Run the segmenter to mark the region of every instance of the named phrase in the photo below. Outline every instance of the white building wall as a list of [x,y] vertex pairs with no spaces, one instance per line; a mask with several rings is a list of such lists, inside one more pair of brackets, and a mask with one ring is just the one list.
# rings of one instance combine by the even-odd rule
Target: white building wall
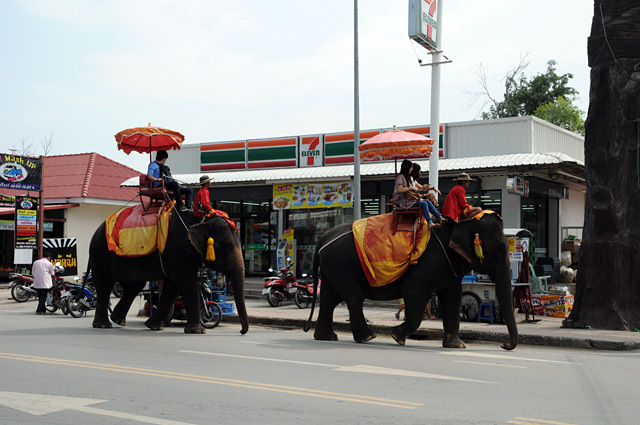
[[[582,238],[582,231],[581,229],[584,225],[584,220],[586,196],[585,193],[580,190],[569,189],[569,199],[561,199],[560,202],[560,245],[562,242],[562,238],[566,236],[567,232],[577,237]],[[565,229],[567,228],[574,228],[572,229]]]
[[193,143],[189,144],[183,144],[180,151],[168,151],[169,157],[166,164],[170,167],[172,175],[181,174],[196,174],[200,172],[200,147],[201,143]]
[[447,124],[445,132],[446,144],[445,154],[447,158],[459,158],[524,153],[532,152],[532,140],[531,121],[530,116],[497,120],[480,120],[458,123]]
[[97,229],[106,219],[110,215],[120,209],[120,206],[111,205],[89,204],[81,204],[80,207],[67,209],[64,237],[77,239],[78,273],[80,275],[85,272],[87,267],[89,254],[89,245],[94,234]]
[[532,153],[538,153],[561,152],[566,154],[573,158],[584,162],[584,138],[572,132],[560,128],[536,117],[531,117],[532,121],[533,142]]

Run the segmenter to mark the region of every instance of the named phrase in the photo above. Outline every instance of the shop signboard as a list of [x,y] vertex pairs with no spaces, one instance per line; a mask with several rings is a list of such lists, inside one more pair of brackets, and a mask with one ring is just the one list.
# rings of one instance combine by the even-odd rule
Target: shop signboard
[[[15,227],[15,222],[11,220],[0,220],[0,230],[14,231]],[[53,222],[44,222],[44,232],[49,232],[53,231]]]
[[250,169],[280,167],[297,167],[297,137],[286,138],[254,140],[247,140],[247,167]]
[[428,50],[437,50],[438,25],[437,18],[437,9],[439,0],[409,0],[409,37]]
[[43,240],[43,250],[51,252],[51,262],[54,264],[59,262],[60,264],[65,270],[63,274],[65,276],[78,275],[77,264],[77,242],[76,238],[48,238]]
[[15,196],[0,195],[0,206],[9,207],[13,207],[15,204]]
[[[324,136],[325,165],[353,163],[354,161],[354,133],[339,133],[335,134],[328,134]],[[374,136],[380,134],[380,130],[375,130],[373,131],[368,131],[360,132],[360,144]]]
[[292,209],[322,208],[337,207],[349,207],[353,206],[353,180],[345,181],[321,183],[303,184],[279,184],[273,185],[273,208],[277,210]]
[[528,238],[517,238],[509,237],[507,238],[509,249],[509,261],[523,261],[523,252],[528,250]]
[[15,249],[37,249],[37,222],[38,200],[37,198],[25,196],[16,196],[15,213]]
[[7,154],[0,154],[0,188],[6,188],[24,190],[32,190],[37,191],[41,190],[42,170],[40,158],[18,156]]
[[[427,137],[433,138],[431,135],[431,130],[430,126],[423,126],[419,127],[399,127],[399,129],[405,131],[418,134]],[[444,125],[440,125],[439,128],[438,151],[439,158],[444,158],[445,153],[444,149],[444,145],[445,129]]]
[[204,144],[200,145],[200,157],[201,171],[224,170],[237,170],[246,169],[246,141],[235,141],[233,142],[228,142]]
[[314,135],[312,136],[300,136],[300,142],[299,157],[298,161],[301,167],[323,166],[324,148],[322,135]]
[[513,177],[507,178],[506,185],[508,193],[520,195],[525,196],[529,196],[529,181],[521,177],[515,176],[517,177]]

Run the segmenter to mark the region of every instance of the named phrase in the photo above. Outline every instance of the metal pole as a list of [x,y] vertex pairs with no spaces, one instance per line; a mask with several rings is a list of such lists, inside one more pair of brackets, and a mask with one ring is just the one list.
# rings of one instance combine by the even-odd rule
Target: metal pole
[[430,137],[434,139],[434,151],[431,156],[429,162],[429,185],[439,187],[438,181],[439,177],[438,167],[439,157],[439,136],[440,118],[439,114],[440,100],[440,63],[442,60],[442,8],[443,0],[439,0],[437,7],[437,30],[436,51],[432,56],[431,102],[430,131]]
[[39,203],[37,211],[38,211],[38,234],[37,238],[38,252],[38,260],[43,257],[43,239],[44,217],[44,157],[40,155],[41,171],[41,185],[39,193]]
[[360,157],[358,148],[360,143],[360,128],[359,105],[359,68],[358,45],[358,0],[354,0],[354,187],[353,191],[354,213],[354,220],[361,219],[361,190],[360,167]]

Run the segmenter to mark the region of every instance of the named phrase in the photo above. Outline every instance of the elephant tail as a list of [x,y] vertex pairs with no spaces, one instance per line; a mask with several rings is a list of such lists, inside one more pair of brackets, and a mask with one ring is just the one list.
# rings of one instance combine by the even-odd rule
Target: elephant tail
[[316,248],[314,255],[312,268],[313,280],[313,295],[311,309],[309,317],[303,328],[304,332],[309,332],[313,315],[315,309],[316,301],[319,295],[318,291],[319,285],[319,247]]

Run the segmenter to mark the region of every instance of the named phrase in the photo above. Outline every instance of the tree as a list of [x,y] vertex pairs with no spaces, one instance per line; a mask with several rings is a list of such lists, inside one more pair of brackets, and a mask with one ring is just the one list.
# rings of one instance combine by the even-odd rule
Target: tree
[[[555,61],[551,60],[547,62],[547,71],[543,74],[539,74],[530,79],[526,77],[523,71],[529,64],[524,56],[513,70],[508,71],[504,78],[505,91],[502,101],[492,97],[489,91],[486,71],[481,65],[478,73],[482,91],[473,94],[476,100],[480,98],[488,98],[483,107],[490,105],[488,112],[482,112],[482,119],[494,119],[511,117],[535,115],[536,111],[543,105],[554,104],[561,98],[566,99],[559,105],[568,112],[562,115],[572,119],[568,121],[559,121],[553,122],[565,128],[578,127],[578,123],[572,122],[578,112],[578,120],[584,120],[580,117],[585,114],[572,104],[572,99],[579,93],[573,88],[568,86],[569,80],[574,76],[569,73],[561,75],[556,74]],[[572,110],[576,111],[568,114]]]
[[640,328],[640,173],[640,66],[640,39],[637,35],[640,31],[640,3],[635,0],[601,0],[595,4],[591,31],[587,46],[589,65],[591,69],[590,105],[585,126],[585,161],[586,195],[584,228],[577,279],[575,303],[571,314],[562,324],[567,327],[585,327],[633,331]]
[[585,133],[584,120],[584,112],[580,110],[577,106],[573,105],[572,101],[561,96],[554,102],[549,102],[542,105],[536,109],[534,114],[535,116],[558,126],[579,134],[584,137]]
[[[33,146],[33,142],[30,141],[28,137],[27,138],[20,140],[20,145],[16,147],[16,144],[11,144],[11,148],[8,150],[15,154],[22,156],[36,156],[36,154]],[[44,136],[40,143],[43,151],[43,156],[47,156],[50,152],[53,146],[53,132],[48,136]]]

